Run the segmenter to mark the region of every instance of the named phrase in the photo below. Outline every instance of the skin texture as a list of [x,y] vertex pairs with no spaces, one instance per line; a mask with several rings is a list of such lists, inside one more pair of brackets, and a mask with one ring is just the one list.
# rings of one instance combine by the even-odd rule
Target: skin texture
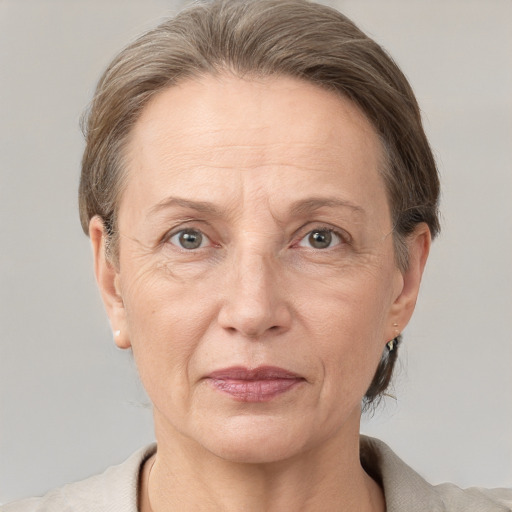
[[[349,100],[292,78],[240,79],[227,75],[184,82],[157,95],[146,108],[133,130],[127,152],[128,178],[119,209],[119,266],[105,259],[102,222],[97,216],[89,224],[97,278],[119,348],[132,348],[143,384],[153,404],[158,450],[150,476],[146,465],[143,505],[154,510],[384,510],[382,492],[360,467],[358,439],[361,402],[387,342],[395,336],[395,322],[402,331],[412,314],[430,244],[429,228],[421,224],[409,239],[410,265],[404,273],[395,266],[390,211],[380,170],[384,158],[372,125]],[[211,385],[210,373],[233,366],[256,368],[263,365],[277,366],[301,377],[291,389],[263,402],[237,400]],[[202,233],[202,244],[196,250],[180,247],[182,229]],[[331,234],[331,243],[321,248],[312,245],[311,233]]]

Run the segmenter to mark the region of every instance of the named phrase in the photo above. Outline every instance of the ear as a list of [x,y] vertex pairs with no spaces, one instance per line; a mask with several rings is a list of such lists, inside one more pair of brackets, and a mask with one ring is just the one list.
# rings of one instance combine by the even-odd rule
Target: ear
[[91,241],[93,251],[95,276],[111,325],[114,335],[115,342],[118,347],[124,349],[130,348],[129,334],[127,329],[126,312],[122,298],[119,285],[120,280],[119,271],[116,265],[107,257],[105,249],[106,239],[106,235],[103,222],[99,216],[94,216],[89,223],[89,234]]
[[419,292],[419,288],[431,245],[431,233],[426,223],[420,223],[416,227],[413,233],[407,237],[406,242],[408,253],[408,265],[406,269],[399,271],[400,275],[399,284],[395,293],[395,298],[390,311],[389,325],[386,334],[386,341],[393,339],[404,330],[410,319],[414,310]]

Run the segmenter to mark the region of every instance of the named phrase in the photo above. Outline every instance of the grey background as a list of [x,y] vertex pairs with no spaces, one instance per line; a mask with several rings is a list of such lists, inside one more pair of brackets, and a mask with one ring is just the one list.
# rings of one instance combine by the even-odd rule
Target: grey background
[[[44,493],[49,488],[90,475],[122,460],[141,445],[153,439],[150,409],[129,354],[116,350],[94,283],[89,245],[79,226],[76,199],[82,141],[78,126],[79,115],[91,97],[96,80],[114,53],[138,34],[172,13],[182,2],[147,0],[100,1],[2,0],[0,8],[0,503],[23,496]],[[407,330],[394,390],[398,400],[389,400],[371,417],[364,418],[363,431],[386,440],[405,460],[433,483],[449,480],[461,485],[512,486],[512,100],[512,2],[508,0],[388,0],[330,1],[350,16],[390,51],[411,80],[423,110],[425,123],[440,166],[443,186],[443,234],[434,245],[415,317]]]

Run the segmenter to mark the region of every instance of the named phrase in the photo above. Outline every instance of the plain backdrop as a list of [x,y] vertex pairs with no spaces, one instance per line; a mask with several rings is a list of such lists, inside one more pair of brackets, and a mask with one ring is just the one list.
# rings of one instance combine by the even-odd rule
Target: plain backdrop
[[[182,2],[147,0],[100,1],[84,0],[0,0],[0,503],[28,495],[38,495],[55,486],[89,476],[123,460],[138,447],[153,440],[151,412],[129,353],[117,351],[95,286],[89,245],[79,226],[76,199],[83,142],[78,125],[80,114],[91,98],[96,80],[113,55],[134,37],[176,11]],[[406,330],[394,390],[396,400],[388,399],[373,416],[364,418],[362,431],[381,438],[430,482],[452,481],[460,485],[512,486],[512,2],[508,0],[349,0],[328,2],[350,16],[389,51],[410,79],[422,108],[425,125],[439,164],[443,189],[442,203],[443,233],[434,244],[414,320]]]

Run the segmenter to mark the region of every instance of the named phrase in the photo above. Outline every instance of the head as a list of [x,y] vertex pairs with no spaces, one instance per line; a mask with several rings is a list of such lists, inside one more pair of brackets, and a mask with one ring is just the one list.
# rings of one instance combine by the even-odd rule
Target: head
[[[203,239],[228,248],[228,238],[251,230],[256,238],[262,233],[287,224],[290,211],[278,211],[279,200],[290,206],[305,190],[318,184],[318,174],[303,172],[306,167],[344,168],[344,158],[350,160],[350,176],[362,171],[357,179],[327,175],[321,188],[343,192],[345,186],[363,201],[376,219],[385,216],[385,221],[368,227],[373,249],[368,248],[368,276],[390,271],[390,293],[406,287],[413,257],[414,288],[418,285],[430,239],[439,231],[437,212],[439,185],[434,160],[422,127],[419,109],[407,80],[386,52],[357,28],[348,18],[327,7],[299,0],[231,1],[198,3],[138,39],[117,56],[100,81],[85,124],[86,142],[80,187],[80,214],[84,232],[101,233],[101,248],[112,271],[111,293],[122,295],[123,260],[123,238],[138,245],[141,260],[150,250],[129,227],[137,224],[134,215],[145,207],[132,193],[143,189],[148,180],[165,187],[162,172],[142,174],[146,169],[146,150],[155,140],[175,146],[159,160],[172,167],[174,154],[179,166],[188,167],[184,154],[194,159],[204,143],[206,160],[219,159],[218,172],[186,173],[187,184],[174,176],[175,184],[190,192],[203,185],[203,193],[192,199],[204,203],[210,194],[219,201],[223,194],[234,199],[213,211],[212,205],[205,205],[201,217],[215,233],[202,233]],[[267,163],[276,161],[268,153],[253,162],[254,155],[213,154],[209,134],[216,131],[228,137],[216,141],[216,147],[242,148],[253,140],[269,144],[265,134],[271,133],[285,148],[308,138],[326,155],[326,162],[310,162],[311,154],[305,154],[304,169],[293,174]],[[367,403],[382,395],[389,384],[397,351],[388,352],[383,342],[378,358],[367,358],[374,374],[363,393]],[[293,286],[293,305],[287,308],[274,304],[277,317],[270,321],[273,336],[289,330],[299,288]],[[414,306],[414,291],[403,315],[396,315],[398,331],[384,329],[381,340],[393,338],[405,326]],[[228,308],[217,315],[226,332],[233,332],[236,314]],[[258,264],[248,256],[246,271],[255,276],[268,258],[254,244],[252,249],[262,257]],[[388,323],[399,308],[394,306],[395,297],[388,296],[386,310],[375,315]],[[339,234],[317,225],[318,234],[303,236],[330,237],[330,244],[337,246]],[[256,130],[253,138],[244,139],[234,135],[225,113],[229,112],[238,132]],[[183,262],[181,277],[174,274],[181,264],[167,271],[179,281],[190,273],[191,261]],[[326,277],[331,284],[323,293],[327,303],[339,276],[336,272]],[[243,178],[225,171],[236,167],[235,161],[247,162],[237,172],[249,169]],[[283,272],[269,266],[282,290],[287,287]],[[219,279],[208,292],[222,295],[227,283]],[[334,289],[331,304],[343,304],[344,289]],[[229,224],[225,241],[213,217]],[[376,176],[372,186],[362,172],[366,164]],[[166,239],[183,245],[183,232],[176,232]],[[246,257],[240,251],[232,263],[233,276],[237,276],[236,263]],[[247,282],[244,289],[260,293],[257,281]],[[348,216],[358,225],[358,205]],[[258,224],[240,225],[242,219],[260,219]],[[282,127],[274,132],[269,121],[272,117]],[[228,97],[222,111],[211,109]],[[183,139],[198,136],[195,144],[187,145]],[[290,121],[302,129],[282,129]],[[384,281],[377,279],[380,292],[385,295]],[[170,126],[166,137],[160,138],[166,122]],[[363,295],[357,311],[365,313]],[[252,178],[250,169],[264,169]],[[274,105],[275,114],[265,109],[265,105]],[[197,233],[184,233],[197,242]],[[304,151],[297,148],[295,162]],[[129,346],[132,340],[126,339],[119,344]],[[364,156],[363,140],[367,145],[368,155]],[[392,256],[393,270],[386,266]],[[254,328],[250,338],[260,336]],[[158,115],[168,111],[167,120]],[[133,336],[145,337],[143,331]],[[339,116],[339,122],[328,115]]]

